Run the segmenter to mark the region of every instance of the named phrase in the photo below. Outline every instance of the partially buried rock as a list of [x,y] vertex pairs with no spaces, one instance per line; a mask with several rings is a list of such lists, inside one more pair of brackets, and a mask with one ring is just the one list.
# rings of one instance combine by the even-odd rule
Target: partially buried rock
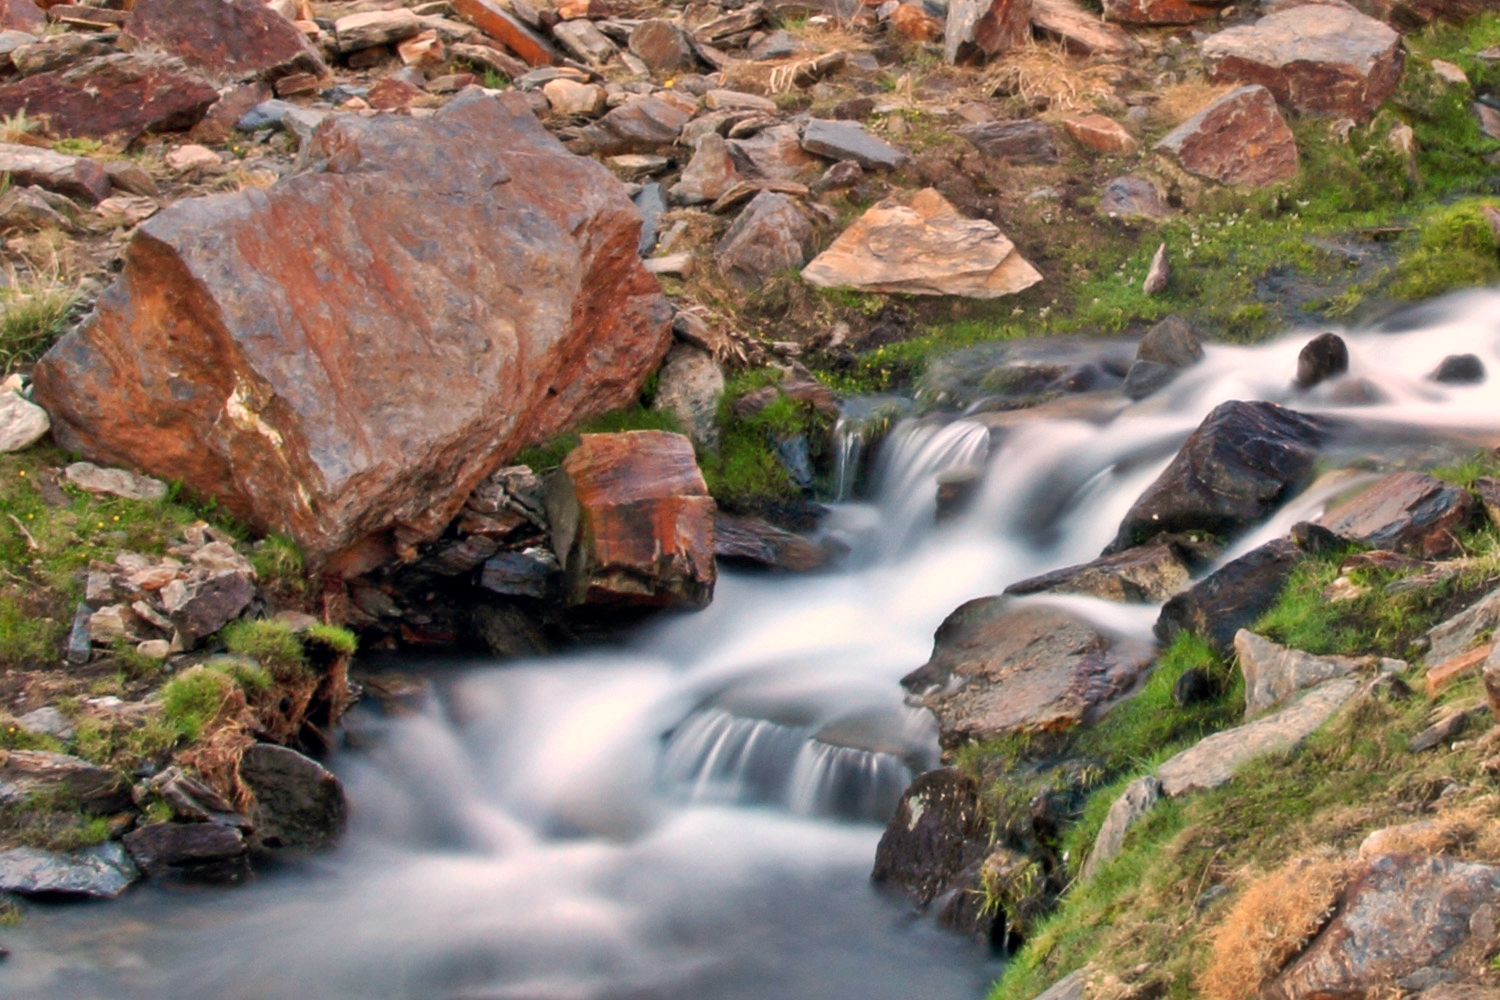
[[1468,490],[1418,472],[1403,472],[1387,476],[1324,515],[1318,523],[1343,538],[1379,548],[1404,552],[1426,560],[1455,553],[1460,547],[1459,536],[1469,525],[1476,507]]
[[109,177],[101,166],[88,158],[59,153],[54,150],[0,141],[0,175],[8,176],[11,184],[23,186],[32,185],[93,204],[109,197],[112,189]]
[[1387,25],[1346,5],[1314,3],[1279,11],[1250,24],[1230,28],[1206,38],[1200,47],[1211,80],[1263,85],[1282,103],[1301,111],[1367,121],[1398,86],[1404,64],[1404,51],[1399,34]]
[[1251,718],[1284,702],[1298,692],[1331,679],[1345,676],[1360,670],[1377,669],[1387,672],[1405,671],[1407,665],[1402,661],[1374,657],[1320,656],[1278,644],[1242,628],[1234,637],[1234,650],[1239,668],[1245,679],[1245,717]]
[[1101,195],[1099,211],[1110,218],[1134,218],[1163,219],[1172,212],[1154,184],[1142,177],[1128,175],[1116,178],[1107,183]]
[[1484,382],[1486,373],[1482,360],[1475,354],[1448,355],[1428,377],[1435,382],[1446,384],[1467,385],[1480,384]]
[[[337,116],[324,122],[304,149],[306,168],[270,189],[178,202],[143,224],[127,250],[123,277],[101,299],[91,324],[59,341],[36,367],[37,399],[52,412],[58,441],[95,459],[126,461],[180,479],[260,529],[290,533],[313,563],[357,573],[388,557],[394,540],[409,544],[438,536],[486,474],[521,447],[631,400],[670,342],[670,308],[637,256],[640,215],[606,167],[568,153],[540,126],[520,93],[491,96],[475,88],[427,118]],[[329,257],[331,233],[342,250]]]
[[0,390],[0,454],[20,451],[30,447],[47,434],[50,428],[50,421],[45,411],[13,391]]
[[1262,187],[1295,179],[1298,169],[1298,150],[1295,138],[1278,108],[1271,92],[1260,86],[1242,86],[1221,97],[1189,119],[1158,142],[1156,148],[1173,154],[1186,170],[1226,185]]
[[1056,163],[1059,157],[1053,130],[1047,123],[1037,120],[1023,120],[988,123],[962,127],[957,131],[984,155],[1007,160],[1014,164]]
[[69,484],[91,493],[103,493],[131,500],[154,502],[164,500],[169,490],[164,482],[120,468],[102,468],[89,462],[75,462],[65,468],[64,477]]
[[671,199],[678,204],[691,205],[715,201],[739,183],[740,178],[734,161],[724,138],[716,133],[709,133],[701,138],[691,159],[683,171],[679,182],[670,189]]
[[1215,408],[1187,440],[1169,466],[1128,511],[1114,540],[1104,554],[1118,552],[1163,533],[1200,531],[1226,538],[1252,526],[1273,511],[1310,474],[1317,451],[1328,432],[1329,422],[1269,403],[1230,401]]
[[695,444],[711,451],[717,451],[719,444],[718,410],[725,386],[723,374],[713,356],[704,350],[680,342],[671,348],[658,374],[658,385],[653,407],[673,415]]
[[1234,637],[1240,629],[1248,627],[1272,606],[1292,572],[1305,555],[1291,542],[1278,539],[1257,548],[1225,565],[1189,589],[1175,596],[1164,605],[1154,627],[1155,636],[1165,647],[1182,631],[1207,638],[1226,658],[1232,651]]
[[215,78],[233,80],[260,78],[271,80],[294,73],[327,74],[326,66],[303,32],[260,0],[135,0],[122,35],[130,44],[160,49]]
[[637,56],[655,73],[664,76],[670,76],[683,68],[692,66],[696,62],[692,46],[682,28],[671,21],[659,18],[642,21],[631,31],[628,44],[630,52]]
[[929,187],[912,195],[906,204],[893,200],[881,201],[859,218],[802,272],[803,280],[818,287],[848,287],[864,291],[991,298],[1016,293],[1042,280],[1040,273],[1017,252],[1013,243],[990,222],[963,217],[941,194]]
[[218,90],[178,60],[156,54],[131,53],[105,56],[57,71],[37,74],[16,82],[0,85],[0,116],[12,116],[23,110],[30,119],[46,119],[49,131],[61,138],[88,138],[129,143],[148,131],[192,128],[219,96]]
[[25,847],[0,852],[0,892],[13,892],[26,895],[69,896],[104,899],[113,899],[139,878],[139,871],[119,842],[110,841],[96,846],[70,852],[57,853]]
[[1128,369],[1122,390],[1129,399],[1136,400],[1147,398],[1174,380],[1178,370],[1169,365],[1151,361],[1135,360]]
[[930,709],[938,719],[941,745],[948,748],[1009,733],[1059,730],[1094,721],[1114,700],[1132,688],[1152,660],[1150,646],[1114,637],[1086,620],[1057,607],[992,596],[968,602],[951,614],[937,630],[932,660],[901,680],[912,703]]
[[136,864],[153,878],[216,882],[237,881],[248,872],[247,844],[241,831],[235,827],[213,823],[159,822],[140,827],[125,835],[123,842]]
[[715,248],[715,261],[720,271],[735,284],[744,289],[756,288],[777,273],[799,267],[804,263],[812,238],[811,223],[791,198],[778,192],[761,191],[751,201]]
[[1130,154],[1138,148],[1138,142],[1117,122],[1101,113],[1081,117],[1063,119],[1063,126],[1080,145],[1097,152],[1119,154]]
[[274,849],[324,849],[336,843],[346,827],[348,810],[341,781],[319,763],[289,748],[259,742],[246,750],[238,767],[238,775],[255,797],[249,817],[254,830],[251,846]]
[[857,122],[837,121],[814,119],[808,122],[802,137],[802,147],[812,153],[838,161],[853,160],[866,170],[898,169],[908,161],[906,155],[883,141],[872,136]]
[[0,751],[0,804],[12,805],[33,796],[58,798],[69,801],[90,812],[107,813],[128,807],[130,801],[129,794],[118,773],[70,755],[39,750]]
[[713,518],[715,506],[697,466],[690,441],[682,435],[659,431],[637,431],[615,434],[585,434],[549,482],[547,502],[554,546],[565,570],[568,602],[573,605],[704,606],[711,601],[716,575],[713,551]]
[[1121,852],[1126,834],[1133,825],[1153,808],[1162,795],[1161,781],[1150,775],[1132,781],[1111,806],[1082,870],[1081,878],[1090,878]]
[[1311,388],[1325,381],[1346,373],[1349,366],[1349,358],[1347,346],[1341,337],[1332,333],[1323,333],[1309,341],[1299,352],[1295,380],[1297,387],[1303,389]]

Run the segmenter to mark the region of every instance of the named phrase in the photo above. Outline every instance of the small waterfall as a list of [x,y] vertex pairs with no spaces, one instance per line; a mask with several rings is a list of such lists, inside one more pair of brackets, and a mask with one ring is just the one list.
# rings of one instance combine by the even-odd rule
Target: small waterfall
[[834,500],[842,502],[851,498],[864,454],[864,424],[841,416],[833,428],[835,468],[835,479]]
[[905,789],[912,779],[911,771],[901,759],[891,754],[828,744],[816,739],[804,742],[790,781],[790,809],[801,815],[827,815],[884,822],[893,814]]
[[896,421],[912,410],[914,403],[905,397],[880,394],[853,397],[845,401],[832,433],[835,464],[835,482],[834,499],[838,501],[850,500],[861,494],[861,481],[869,455],[890,432]]

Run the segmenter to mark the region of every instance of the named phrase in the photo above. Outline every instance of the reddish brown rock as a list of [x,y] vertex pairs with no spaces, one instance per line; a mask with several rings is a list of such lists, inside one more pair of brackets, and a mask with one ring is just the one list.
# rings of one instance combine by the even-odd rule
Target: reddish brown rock
[[227,88],[188,135],[196,142],[211,145],[224,142],[234,134],[237,122],[252,109],[273,95],[273,88],[262,82],[257,81]]
[[217,90],[177,60],[154,55],[119,54],[102,57],[58,71],[38,74],[0,87],[0,116],[10,116],[24,110],[31,119],[46,118],[49,133],[64,138],[115,139],[129,143],[147,131],[185,129],[194,126],[219,96]]
[[365,98],[370,106],[378,110],[394,110],[407,108],[434,99],[423,90],[395,76],[389,76],[371,87]]
[[100,165],[89,159],[60,153],[47,149],[0,141],[0,174],[8,177],[11,183],[20,186],[33,185],[94,204],[110,196],[112,188],[108,175]]
[[720,514],[715,519],[715,552],[717,559],[792,572],[808,572],[824,567],[834,553],[830,546],[778,528],[760,519],[733,517]]
[[1468,526],[1475,512],[1475,504],[1469,491],[1418,472],[1403,472],[1386,477],[1322,517],[1318,523],[1340,536],[1379,548],[1397,551],[1428,559],[1449,555],[1459,548],[1458,535]]
[[323,76],[328,70],[314,47],[290,21],[270,9],[262,0],[135,0],[121,38],[126,44],[144,46],[162,50],[215,79],[236,80],[259,78],[269,81],[299,71]]
[[1120,124],[1102,114],[1094,114],[1083,117],[1063,119],[1062,125],[1080,145],[1097,152],[1121,154],[1133,153],[1138,147],[1138,142]]
[[668,90],[659,94],[635,99],[613,110],[603,118],[584,129],[580,141],[590,151],[604,155],[616,155],[632,153],[651,153],[675,143],[683,128],[696,112],[696,103]]
[[945,30],[945,58],[950,63],[982,63],[991,57],[1018,49],[1031,38],[1032,0],[950,0]]
[[453,6],[459,15],[502,44],[532,66],[552,65],[558,61],[558,54],[551,44],[523,24],[494,0],[454,0]]
[[1071,52],[1077,55],[1116,59],[1126,58],[1141,53],[1142,47],[1127,32],[1103,22],[1097,15],[1085,10],[1076,0],[1032,0],[1032,22],[1035,29],[1060,42]]
[[1269,89],[1279,102],[1301,111],[1366,121],[1397,88],[1404,65],[1404,51],[1399,34],[1385,24],[1344,5],[1310,4],[1274,13],[1250,25],[1231,28],[1208,37],[1200,47],[1211,80],[1261,85]]
[[1271,93],[1262,86],[1244,86],[1232,91],[1192,117],[1160,141],[1155,148],[1171,152],[1188,171],[1228,185],[1261,187],[1294,179],[1298,169],[1298,150],[1294,136],[1281,114]]
[[540,127],[521,94],[492,97],[477,90],[459,96],[430,119],[342,116],[325,121],[306,146],[311,167],[269,189],[180,201],[143,225],[128,248],[122,279],[102,296],[91,324],[61,340],[36,368],[37,393],[54,417],[54,433],[72,450],[177,478],[259,528],[294,536],[313,562],[351,573],[377,559],[385,542],[405,544],[434,537],[455,515],[476,483],[520,448],[630,400],[669,346],[671,309],[636,255],[640,215],[603,166],[570,155]]
[[[1478,966],[1494,943],[1494,910],[1500,906],[1500,867],[1420,854],[1389,854],[1372,857],[1345,891],[1334,916],[1296,961],[1260,993],[1268,1000],[1307,1000],[1322,998],[1366,996],[1420,971],[1459,973]],[[1490,913],[1487,921],[1477,918],[1481,910]]]
[[1104,16],[1106,20],[1133,25],[1179,25],[1190,24],[1216,16],[1224,4],[1215,2],[1196,3],[1191,0],[1104,0]]
[[670,76],[678,71],[695,63],[692,47],[686,34],[678,25],[666,19],[657,18],[644,21],[633,29],[629,37],[629,50],[645,62],[652,71],[663,76]]
[[585,434],[548,485],[547,506],[554,547],[565,568],[569,603],[647,606],[705,606],[711,601],[716,577],[713,521],[716,508],[695,461],[692,443],[683,435],[660,431],[635,431],[615,434]]
[[42,9],[30,0],[0,0],[0,30],[15,30],[24,31],[39,35],[47,26],[46,16]]
[[902,35],[911,40],[921,42],[934,42],[943,35],[944,27],[943,22],[929,14],[918,4],[902,3],[892,13],[890,19],[891,26]]

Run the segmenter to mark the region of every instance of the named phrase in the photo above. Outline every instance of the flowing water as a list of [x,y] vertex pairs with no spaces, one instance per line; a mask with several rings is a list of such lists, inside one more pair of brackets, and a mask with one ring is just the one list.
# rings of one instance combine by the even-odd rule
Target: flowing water
[[[351,831],[339,851],[269,872],[236,889],[140,886],[111,904],[31,906],[24,925],[0,933],[14,955],[0,970],[0,995],[13,998],[382,998],[884,1000],[980,998],[999,966],[982,948],[939,932],[867,882],[881,826],[911,775],[937,759],[931,721],[903,706],[898,679],[928,658],[934,629],[958,604],[1035,573],[1090,559],[1111,539],[1124,512],[1213,405],[1228,399],[1267,399],[1351,421],[1333,455],[1428,459],[1496,440],[1500,419],[1500,293],[1454,298],[1405,319],[1402,329],[1350,334],[1350,376],[1304,394],[1289,385],[1304,334],[1259,347],[1210,347],[1207,359],[1153,398],[1065,419],[1029,419],[994,434],[977,418],[901,422],[878,452],[874,502],[837,504],[828,527],[852,547],[841,572],[801,578],[725,574],[708,610],[661,620],[617,648],[501,666],[480,661],[431,667],[433,696],[412,715],[356,719],[360,748],[335,759],[355,808]],[[946,468],[983,464],[989,473],[969,513],[938,528],[933,525],[935,477]],[[1351,478],[1324,479],[1237,546],[1240,552],[1320,510]],[[1065,603],[1122,633],[1146,637],[1157,610],[1071,598]],[[1422,377],[1450,353],[1477,353],[1492,376],[1480,386],[1437,386]],[[1341,403],[1360,384],[1362,404]]]

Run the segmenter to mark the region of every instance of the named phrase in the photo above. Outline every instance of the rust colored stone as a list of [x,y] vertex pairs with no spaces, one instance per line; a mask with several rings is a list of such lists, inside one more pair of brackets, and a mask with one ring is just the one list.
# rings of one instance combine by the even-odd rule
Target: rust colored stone
[[951,0],[945,27],[945,58],[950,63],[982,63],[991,57],[1016,50],[1031,38],[1032,0]]
[[1430,698],[1434,698],[1443,690],[1482,667],[1494,648],[1494,643],[1478,646],[1427,669],[1426,674],[1426,692]]
[[1104,16],[1107,21],[1136,25],[1181,25],[1190,24],[1216,16],[1224,4],[1220,3],[1196,3],[1191,0],[1104,0]]
[[433,538],[453,519],[476,484],[519,449],[631,400],[670,345],[670,307],[636,255],[640,217],[621,185],[600,165],[568,154],[536,121],[523,96],[470,90],[429,118],[339,116],[323,122],[305,148],[307,167],[270,189],[180,201],[142,225],[127,249],[122,279],[102,296],[92,322],[60,341],[36,368],[37,395],[53,415],[55,435],[72,451],[179,479],[258,528],[294,536],[312,563],[347,572],[398,548]]
[[649,606],[706,606],[711,600],[716,577],[713,530],[715,506],[697,466],[691,442],[683,435],[660,431],[635,431],[615,434],[585,434],[548,487],[548,511],[554,546],[566,569],[568,603]]
[[1139,54],[1143,48],[1129,34],[1117,27],[1105,23],[1074,0],[1033,0],[1032,22],[1034,27],[1046,35],[1057,39],[1071,52],[1078,55],[1117,59]]
[[528,28],[493,0],[454,0],[454,7],[458,14],[501,43],[532,66],[552,65],[557,62],[558,54],[551,44]]
[[323,76],[328,70],[314,47],[292,23],[271,9],[261,0],[136,0],[124,25],[122,40],[127,44],[158,48],[216,79],[227,80],[264,79],[269,81],[298,71]]
[[219,96],[217,90],[177,60],[169,57],[121,54],[102,57],[58,71],[34,75],[0,87],[0,116],[11,116],[24,109],[29,118],[46,119],[48,132],[63,138],[117,139],[129,143],[148,131],[192,128]]
[[1475,511],[1475,504],[1469,491],[1422,473],[1408,471],[1387,476],[1323,516],[1318,523],[1343,538],[1426,559],[1452,555],[1460,549],[1458,535],[1470,525]]
[[911,40],[921,42],[933,42],[942,36],[944,29],[943,22],[929,14],[919,5],[902,2],[891,15],[890,23],[900,34]]
[[272,88],[263,82],[256,81],[229,88],[222,92],[218,100],[189,134],[193,141],[208,145],[213,145],[227,141],[235,132],[237,122],[248,112],[262,102],[272,97]]
[[1083,117],[1064,119],[1062,125],[1079,144],[1096,152],[1126,154],[1134,152],[1138,146],[1136,140],[1118,123],[1102,114],[1094,114]]
[[1298,168],[1298,150],[1294,136],[1281,114],[1271,93],[1262,86],[1245,86],[1232,91],[1192,117],[1159,142],[1156,148],[1172,152],[1186,170],[1224,184],[1260,187],[1295,179]]
[[40,34],[47,24],[46,16],[42,9],[30,0],[0,0],[0,30],[17,30]]
[[424,91],[401,79],[394,77],[387,77],[371,87],[365,98],[371,107],[380,110],[398,110],[421,104],[433,98]]

